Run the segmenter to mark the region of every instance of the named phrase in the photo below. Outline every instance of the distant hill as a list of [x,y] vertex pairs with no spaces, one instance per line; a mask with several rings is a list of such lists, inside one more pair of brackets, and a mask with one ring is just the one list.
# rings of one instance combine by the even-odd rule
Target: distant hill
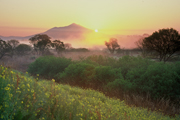
[[[121,48],[132,48],[136,47],[135,44],[135,42],[143,37],[147,37],[148,35],[149,34],[139,35],[109,35],[98,32],[99,33],[95,33],[95,31],[84,27],[80,25],[74,23],[67,26],[61,27],[54,27],[44,32],[38,34],[47,34],[50,38],[51,36],[51,40],[53,40],[57,39],[63,41],[64,43],[68,43],[72,44],[73,47],[84,47],[91,48],[93,47],[102,48],[106,47],[104,43],[104,41],[108,41],[110,37],[111,38],[117,38],[118,40],[119,45],[120,43]],[[23,37],[19,36],[7,36],[9,37],[0,36],[1,39],[5,40],[9,40],[14,39],[18,40],[22,43],[30,44],[29,43],[29,38],[30,38],[37,34]]]
[[74,23],[68,26],[62,27],[55,27],[50,29],[43,33],[43,34],[47,34],[49,36],[54,39],[70,39],[68,38],[73,39],[77,39],[86,37],[83,35],[89,33],[94,32],[94,31],[84,27]]

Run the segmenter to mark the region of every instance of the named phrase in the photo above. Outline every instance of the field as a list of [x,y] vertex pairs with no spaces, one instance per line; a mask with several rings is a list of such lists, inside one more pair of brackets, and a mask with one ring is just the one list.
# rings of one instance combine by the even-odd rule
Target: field
[[[144,69],[149,70],[149,73],[156,71],[156,67],[163,70],[165,68],[165,73],[171,66],[161,64],[139,58],[133,57],[122,57],[119,61],[111,57],[109,58],[107,54],[103,53],[88,53],[84,53],[62,54],[66,58],[58,57],[54,58],[54,57],[29,56],[9,58],[3,58],[3,63],[1,60],[0,74],[1,90],[0,95],[2,96],[0,108],[1,115],[1,119],[33,119],[43,119],[76,120],[85,119],[117,120],[123,119],[127,120],[148,119],[150,120],[155,119],[179,119],[180,110],[174,94],[177,91],[166,92],[166,94],[174,97],[167,96],[161,97],[165,94],[161,92],[157,94],[152,91],[142,82],[140,84],[145,87],[142,89],[136,86],[136,88],[130,84],[131,79],[135,79],[137,84],[143,78],[137,77],[143,75],[144,77],[147,73],[143,73]],[[119,78],[123,78],[129,80],[128,82],[122,83],[124,80],[119,83],[119,86],[114,86]],[[166,85],[167,83],[169,85],[168,89],[174,86],[174,80],[178,79],[174,77],[172,86],[168,83],[163,82],[160,84],[165,84],[162,89],[167,90]],[[56,64],[61,65],[66,65],[64,69],[54,70],[57,66]],[[140,65],[145,67],[137,71],[137,62]],[[51,72],[47,71],[48,65],[52,66]],[[167,77],[171,77],[175,71],[169,73]],[[146,65],[147,63],[155,68],[153,69]],[[129,64],[125,64],[124,60],[129,62]],[[172,67],[177,71],[178,67]],[[153,99],[151,94],[157,97]],[[116,68],[118,64],[121,69]],[[105,76],[108,72],[110,76]],[[56,62],[56,59],[62,62]],[[140,93],[141,89],[145,91]],[[81,75],[77,74],[81,71]],[[147,88],[149,93],[146,93]],[[125,67],[123,68],[120,63]],[[33,65],[36,65],[35,69]],[[117,72],[119,76],[116,76]],[[158,92],[161,89],[157,89]],[[76,70],[72,68],[78,69],[74,72]],[[98,82],[93,80],[98,80]],[[62,70],[62,72],[58,72]],[[160,77],[161,73],[159,73]]]

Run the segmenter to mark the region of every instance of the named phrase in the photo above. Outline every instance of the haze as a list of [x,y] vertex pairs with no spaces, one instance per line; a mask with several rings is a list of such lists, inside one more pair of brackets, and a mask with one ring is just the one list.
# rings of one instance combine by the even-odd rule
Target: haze
[[153,32],[163,28],[173,28],[180,31],[180,13],[179,15],[180,7],[180,0],[0,0],[0,13],[1,17],[0,22],[0,36],[26,36],[44,32],[51,28],[56,27],[66,26],[75,23],[80,24],[80,25],[93,30],[97,29],[99,33],[113,35],[111,34],[130,35],[143,35],[144,33],[151,34]]

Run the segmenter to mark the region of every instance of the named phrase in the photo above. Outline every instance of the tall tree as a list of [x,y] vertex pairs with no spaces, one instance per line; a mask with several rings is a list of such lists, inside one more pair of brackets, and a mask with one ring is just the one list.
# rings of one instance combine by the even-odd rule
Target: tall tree
[[155,32],[150,36],[143,39],[143,44],[146,49],[157,52],[159,57],[159,60],[162,61],[166,62],[175,52],[180,51],[180,35],[177,30],[176,30],[172,28],[171,29],[167,28],[169,29],[160,29],[160,30]]
[[15,53],[15,50],[18,45],[19,45],[19,41],[14,39],[8,41],[6,42],[12,46],[12,57]]
[[64,43],[59,40],[54,40],[51,45],[52,45],[52,48],[53,46],[58,54],[59,54],[63,51],[65,50],[65,46]]
[[12,46],[8,43],[7,42],[2,40],[1,38],[0,40],[0,59],[4,56],[11,56],[12,48]]
[[110,38],[109,42],[105,41],[105,44],[110,52],[111,53],[113,54],[115,50],[116,50],[121,47],[119,45],[116,38]]
[[15,51],[16,50],[17,55],[23,55],[21,56],[25,55],[30,54],[28,53],[32,50],[31,46],[30,46],[26,44],[20,44],[16,47]]
[[44,50],[48,50],[51,45],[51,40],[49,39],[51,39],[48,35],[44,34],[37,34],[39,35],[34,35],[36,36],[32,37],[29,39],[31,44],[33,44],[34,50],[38,53],[44,54],[43,53],[46,51]]

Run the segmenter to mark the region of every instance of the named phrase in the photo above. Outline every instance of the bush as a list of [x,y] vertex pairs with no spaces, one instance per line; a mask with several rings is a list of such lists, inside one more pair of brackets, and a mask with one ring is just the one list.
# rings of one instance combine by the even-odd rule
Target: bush
[[158,63],[154,63],[156,64],[149,65],[147,69],[143,69],[143,67],[130,70],[127,74],[126,79],[127,77],[127,81],[131,82],[134,86],[134,90],[138,92],[149,93],[155,98],[165,97],[166,98],[178,98],[180,95],[180,74],[177,72],[180,72],[176,70],[180,69],[176,67],[175,64],[170,64]]
[[81,60],[81,62],[89,63],[92,64],[96,65],[109,66],[116,66],[114,65],[117,61],[117,60],[111,57],[99,55],[100,56],[96,55],[91,55],[93,56],[90,56],[86,58]]
[[105,85],[109,82],[111,82],[115,80],[116,79],[120,79],[120,78],[122,79],[123,78],[121,73],[121,69],[119,68],[113,68],[109,66],[97,66],[95,69],[95,75],[94,77],[96,78],[94,78],[97,82],[102,84],[102,85],[104,84]]
[[69,65],[65,70],[63,73],[59,73],[57,77],[59,77],[57,78],[63,80],[63,82],[75,82],[79,84],[86,84],[86,86],[89,82],[90,81],[94,78],[94,74],[95,70],[94,72],[95,67],[94,65],[85,63],[76,63]]
[[68,66],[63,73],[58,74],[58,76],[57,76],[60,81],[60,79],[63,80],[65,82],[70,82],[75,83],[81,85],[85,85],[92,86],[90,85],[100,86],[98,87],[105,85],[109,82],[119,78],[122,78],[121,71],[120,69],[113,69],[112,67],[108,66],[96,66],[91,64],[85,63],[76,63]]
[[35,62],[34,62],[29,65],[28,72],[34,75],[38,74],[44,77],[49,78],[54,78],[54,77],[56,74],[64,71],[66,67],[70,66],[68,65],[72,63],[71,59],[64,58],[51,56],[42,56],[44,57],[40,57],[35,60]]
[[117,63],[112,66],[115,68],[121,68],[122,74],[124,78],[125,79],[126,79],[126,75],[128,72],[129,71],[135,68],[136,70],[136,68],[139,69],[144,69],[148,67],[150,65],[156,62],[146,59],[145,59],[139,56],[138,57],[130,56],[123,56],[122,58],[118,58],[120,59],[116,62]]

